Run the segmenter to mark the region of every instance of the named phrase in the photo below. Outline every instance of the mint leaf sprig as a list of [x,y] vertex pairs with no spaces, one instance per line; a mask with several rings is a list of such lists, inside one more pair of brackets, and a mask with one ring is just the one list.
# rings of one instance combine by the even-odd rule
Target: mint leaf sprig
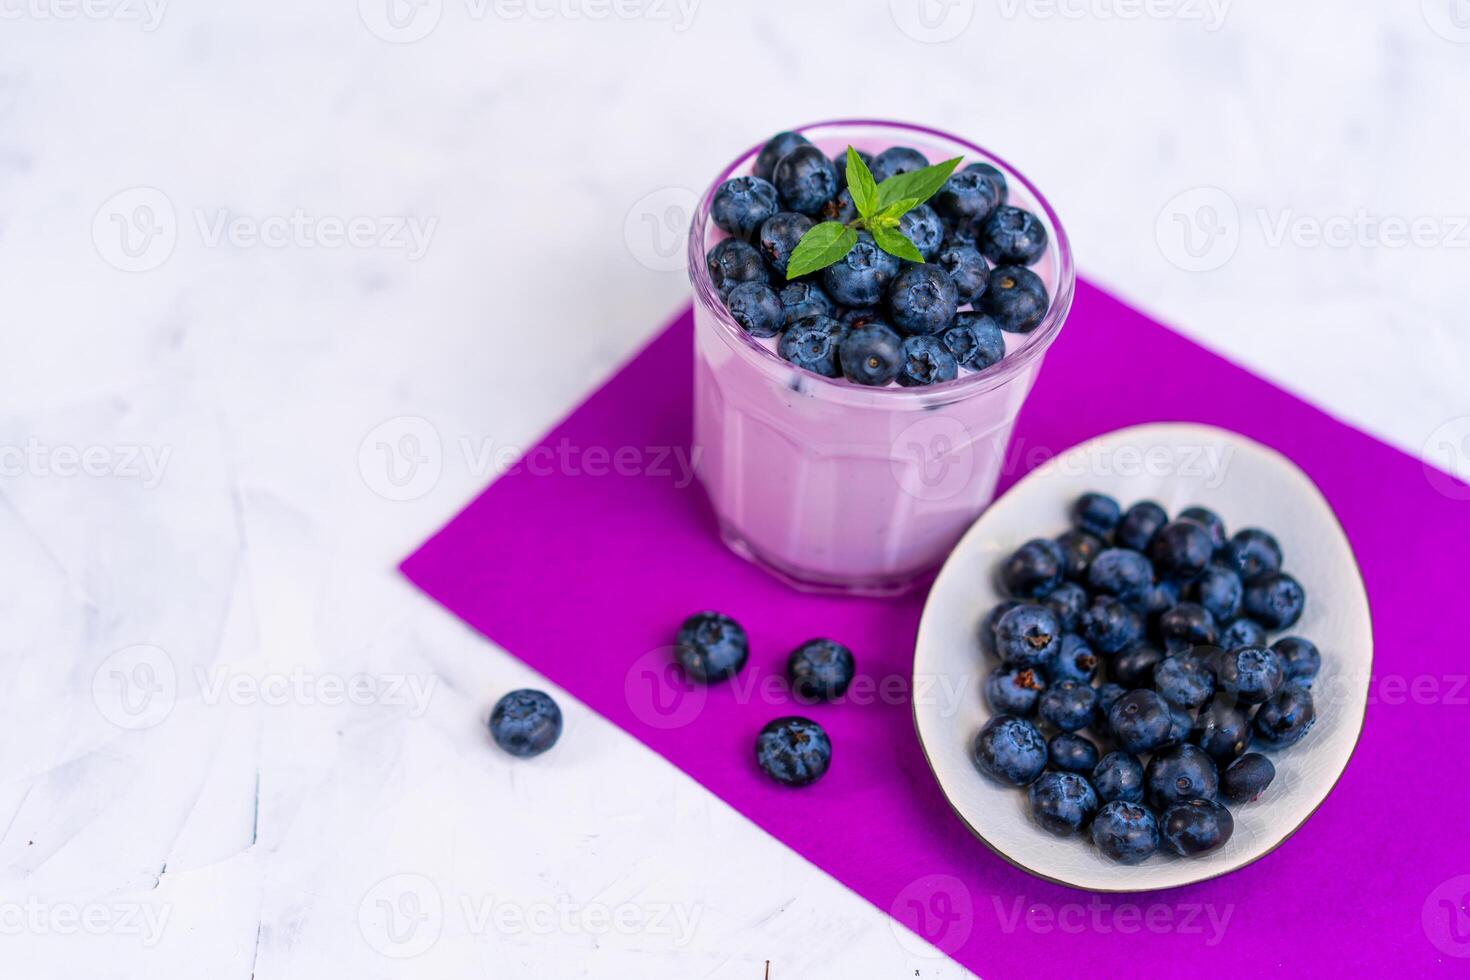
[[819,223],[804,233],[790,257],[786,275],[791,279],[822,269],[842,259],[858,242],[857,229],[868,230],[879,248],[904,260],[923,263],[923,257],[916,247],[898,228],[902,215],[928,200],[940,189],[962,160],[958,157],[908,173],[894,175],[878,183],[854,148],[849,145],[846,152],[846,171],[848,188],[859,217],[848,223],[829,221]]

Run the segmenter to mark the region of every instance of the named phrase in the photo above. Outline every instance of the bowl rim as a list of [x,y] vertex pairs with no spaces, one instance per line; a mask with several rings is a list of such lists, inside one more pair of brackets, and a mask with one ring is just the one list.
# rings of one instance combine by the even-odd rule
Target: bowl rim
[[[963,825],[992,852],[1014,867],[1038,879],[1073,889],[1098,894],[1132,894],[1166,891],[1195,885],[1230,874],[1265,858],[1286,843],[1311,819],[1337,788],[1359,746],[1366,719],[1368,692],[1365,680],[1364,695],[1346,759],[1319,800],[1274,843],[1257,854],[1239,859],[1229,865],[1174,884],[1164,885],[1147,884],[1135,887],[1081,884],[1029,866],[990,841],[952,799],[931,756],[920,727],[917,703],[911,699],[911,718],[920,749],[946,803]],[[1240,433],[1204,423],[1176,422],[1155,422],[1127,426],[1101,433],[1064,449],[1014,483],[996,502],[1008,496],[1034,475],[1052,466],[1066,454],[1105,440],[1151,432],[1196,433],[1208,438],[1227,438],[1285,465],[1287,470],[1302,478],[1351,549],[1351,543],[1336,513],[1316,483],[1296,463],[1282,453]],[[981,515],[967,530],[939,570],[925,603],[916,637],[912,685],[918,682],[918,651],[933,592],[985,515]],[[1353,553],[1352,577],[1363,597],[1363,608],[1367,617],[1366,650],[1366,677],[1371,677],[1375,649],[1371,607],[1361,569]]]

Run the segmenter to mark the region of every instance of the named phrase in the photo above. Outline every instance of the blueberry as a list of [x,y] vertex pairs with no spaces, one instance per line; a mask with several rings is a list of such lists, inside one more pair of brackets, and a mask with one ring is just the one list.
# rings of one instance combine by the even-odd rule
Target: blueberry
[[998,186],[992,175],[973,168],[979,165],[972,165],[950,176],[935,195],[933,200],[935,210],[957,224],[972,224],[983,221],[1000,205],[1004,178]]
[[1258,708],[1253,719],[1253,731],[1257,740],[1267,748],[1280,749],[1293,745],[1305,735],[1315,722],[1315,707],[1309,691],[1297,683],[1288,683]]
[[561,711],[552,698],[539,690],[522,689],[510,692],[498,700],[491,714],[488,725],[492,738],[503,750],[517,757],[528,758],[541,754],[553,746],[561,734],[563,723]]
[[844,309],[838,319],[845,326],[849,328],[859,327],[872,323],[882,323],[886,326],[883,311],[876,307],[856,307]]
[[1128,691],[1122,686],[1112,682],[1107,682],[1098,686],[1096,690],[1096,703],[1093,721],[1091,727],[1095,732],[1105,735],[1109,733],[1108,722],[1108,715],[1112,707]]
[[674,654],[676,659],[691,678],[702,683],[712,683],[730,678],[742,669],[748,658],[748,639],[745,630],[729,616],[713,611],[706,611],[691,615],[682,624],[677,635]]
[[1114,680],[1130,690],[1141,687],[1152,687],[1154,680],[1154,668],[1164,661],[1164,655],[1157,647],[1144,643],[1135,643],[1127,649],[1116,655],[1108,668],[1108,672]]
[[850,189],[843,188],[820,208],[819,217],[824,221],[832,221],[847,224],[855,220],[859,216]]
[[1097,672],[1098,660],[1082,638],[1072,633],[1064,633],[1057,649],[1043,666],[1048,677],[1053,681],[1070,680],[1089,685]]
[[843,696],[853,679],[855,668],[853,653],[846,647],[832,640],[819,638],[808,641],[792,651],[787,660],[786,673],[793,692],[798,698],[810,701],[830,701]]
[[1075,630],[1081,615],[1089,605],[1089,597],[1085,589],[1075,583],[1063,582],[1050,592],[1043,603],[1056,614],[1064,631]]
[[890,177],[898,174],[914,172],[929,166],[929,161],[922,153],[910,147],[896,146],[880,152],[871,162],[870,171],[875,181],[880,183]]
[[773,720],[762,729],[755,743],[756,760],[761,769],[774,780],[786,786],[797,787],[808,785],[820,779],[827,771],[830,765],[832,748],[828,736],[819,724],[806,718],[791,716]]
[[986,678],[984,692],[987,703],[996,714],[1027,718],[1035,715],[1040,697],[1045,685],[1038,671],[1030,668],[1015,668],[999,667]]
[[1157,619],[1180,602],[1180,588],[1178,584],[1169,580],[1155,582],[1143,598],[1135,602],[1143,614],[1152,619]]
[[1191,581],[1205,570],[1213,553],[1209,532],[1199,524],[1191,521],[1176,520],[1161,527],[1149,545],[1149,554],[1159,575],[1183,582]]
[[835,308],[831,299],[823,289],[813,282],[800,280],[786,284],[778,293],[784,309],[784,326],[789,327],[799,321],[813,316],[832,317]]
[[776,189],[769,181],[753,176],[742,176],[728,179],[718,187],[711,201],[710,214],[716,225],[731,235],[746,240],[780,209]]
[[1012,609],[1022,604],[1016,600],[1005,600],[990,610],[983,619],[978,632],[982,650],[987,654],[993,656],[999,656],[997,644],[995,629],[1001,617]]
[[1000,781],[1016,786],[1025,786],[1034,781],[1044,770],[1048,758],[1046,742],[1036,728],[1024,719],[1008,716],[997,716],[989,721],[976,736],[973,748],[973,761],[980,772]]
[[1036,216],[1022,209],[1003,205],[996,208],[984,221],[980,236],[981,250],[986,257],[998,265],[1028,266],[1039,260],[1047,251],[1048,237],[1045,227]]
[[989,267],[984,258],[973,246],[960,243],[943,245],[933,260],[950,275],[956,284],[958,300],[961,305],[975,302],[986,289],[989,279]]
[[782,335],[778,345],[778,352],[780,356],[796,366],[826,377],[837,377],[841,374],[838,362],[838,354],[844,331],[839,321],[826,316],[816,315],[807,317],[790,325]]
[[1235,704],[1231,698],[1216,697],[1202,708],[1196,718],[1190,739],[1222,766],[1244,753],[1250,744],[1252,737],[1249,718]]
[[1158,810],[1185,799],[1212,799],[1218,791],[1218,772],[1214,760],[1196,745],[1184,744],[1156,752],[1146,767],[1145,777],[1148,799]]
[[1074,732],[1086,727],[1092,720],[1096,697],[1096,692],[1090,685],[1071,680],[1063,680],[1049,685],[1041,694],[1038,709],[1041,718],[1061,731]]
[[774,214],[761,225],[758,237],[758,249],[773,270],[784,277],[788,267],[790,256],[802,237],[815,223],[805,215],[790,211]]
[[1096,652],[1105,656],[1116,654],[1143,639],[1144,625],[1138,613],[1121,601],[1109,596],[1098,596],[1080,619],[1078,630],[1080,634]]
[[1165,740],[1157,749],[1172,748],[1187,742],[1195,722],[1194,714],[1190,709],[1166,701],[1170,713],[1171,723],[1169,732]]
[[1152,501],[1141,501],[1130,506],[1120,520],[1115,532],[1115,540],[1118,546],[1141,552],[1146,553],[1155,536],[1168,522],[1168,514],[1160,505]]
[[898,231],[912,242],[926,261],[932,261],[941,248],[945,230],[939,217],[928,204],[920,204],[906,212],[900,217]]
[[1069,580],[1085,582],[1088,570],[1092,562],[1105,546],[1101,539],[1089,533],[1075,529],[1063,533],[1056,540],[1063,553],[1063,573]]
[[1165,810],[1160,818],[1160,834],[1163,845],[1179,856],[1196,857],[1216,850],[1224,845],[1233,833],[1234,823],[1229,811],[1222,805],[1212,800],[1192,799],[1174,803]]
[[995,631],[998,651],[1003,662],[1012,667],[1033,668],[1042,666],[1060,648],[1062,631],[1055,614],[1043,606],[1023,603],[1005,613],[996,623]]
[[1282,573],[1275,573],[1256,579],[1246,587],[1243,603],[1246,613],[1268,629],[1283,629],[1291,627],[1301,618],[1306,597],[1303,588],[1292,576]]
[[1154,668],[1153,678],[1156,691],[1170,702],[1189,708],[1199,708],[1213,695],[1215,686],[1213,674],[1197,661],[1171,656],[1157,663]]
[[1008,594],[1020,598],[1043,598],[1061,582],[1063,557],[1060,548],[1056,543],[1042,539],[1034,539],[1024,544],[1002,564],[999,575],[1000,584]]
[[954,318],[958,306],[957,289],[953,280],[940,266],[929,264],[907,264],[894,278],[888,292],[888,306],[894,326],[904,333],[915,335],[935,335],[948,328]]
[[1212,549],[1217,552],[1226,547],[1227,539],[1225,524],[1219,516],[1209,509],[1199,506],[1191,506],[1181,511],[1178,519],[1192,521],[1199,524],[1206,529],[1210,536]]
[[1086,775],[1091,773],[1098,763],[1099,753],[1096,745],[1085,737],[1069,732],[1062,732],[1052,737],[1048,742],[1048,752],[1051,765],[1057,769]]
[[1234,570],[1223,565],[1213,564],[1206,568],[1200,577],[1190,588],[1190,595],[1213,616],[1217,623],[1229,623],[1240,615],[1244,586],[1242,580]]
[[1139,864],[1158,850],[1160,838],[1156,820],[1151,811],[1135,802],[1116,800],[1103,805],[1093,820],[1091,834],[1094,844],[1103,855],[1116,862],[1128,865]]
[[722,298],[726,297],[734,287],[744,282],[768,283],[769,273],[758,251],[748,243],[734,237],[720,241],[707,252],[707,266],[713,285]]
[[1109,731],[1120,749],[1135,754],[1146,752],[1164,744],[1169,737],[1172,721],[1168,705],[1160,695],[1150,690],[1133,690],[1124,695],[1113,704],[1108,716]]
[[764,283],[745,282],[734,287],[726,298],[726,303],[732,317],[742,328],[755,337],[767,338],[776,336],[784,326],[784,308],[776,292]]
[[902,341],[902,361],[897,378],[899,384],[906,387],[924,386],[954,380],[958,373],[958,366],[954,358],[938,338],[930,336],[908,336]]
[[1099,806],[1096,793],[1086,778],[1073,772],[1045,772],[1028,789],[1033,819],[1044,829],[1059,836],[1065,836],[1079,832],[1092,818]]
[[900,262],[898,258],[878,248],[868,232],[859,232],[857,244],[838,261],[822,270],[823,285],[830,296],[844,306],[869,306],[877,304],[883,297],[889,284],[898,273]]
[[1268,758],[1258,753],[1250,753],[1238,759],[1220,775],[1220,795],[1230,802],[1239,803],[1254,801],[1274,781],[1275,767]]
[[953,325],[941,335],[942,341],[961,366],[976,371],[982,371],[999,362],[1006,356],[1005,337],[992,318],[970,311],[956,313]]
[[806,145],[797,147],[780,158],[776,165],[771,180],[789,209],[811,216],[820,213],[822,206],[837,194],[837,176],[831,161],[817,147]]
[[1220,632],[1218,644],[1225,649],[1232,649],[1243,646],[1262,646],[1266,644],[1268,636],[1264,627],[1248,617],[1242,617],[1228,623]]
[[753,174],[768,181],[772,178],[777,162],[788,153],[800,146],[809,145],[809,141],[805,137],[793,132],[780,132],[771,138],[760,151],[753,166]]
[[944,247],[969,246],[978,249],[978,228],[972,222],[958,222],[941,216],[945,229]]
[[1093,771],[1092,780],[1099,797],[1105,803],[1117,801],[1137,803],[1142,801],[1144,793],[1144,768],[1136,757],[1126,752],[1112,751],[1103,757]]
[[990,163],[982,162],[975,162],[964,167],[962,172],[969,173],[979,173],[987,179],[993,188],[993,195],[997,206],[1004,203],[1008,196],[1008,182],[1004,173]]
[[1143,554],[1126,549],[1110,548],[1103,551],[1092,561],[1088,573],[1088,586],[1096,594],[1108,595],[1127,601],[1141,599],[1150,589],[1154,580],[1153,566]]
[[1070,512],[1071,522],[1075,528],[1087,532],[1100,538],[1106,538],[1111,535],[1121,519],[1121,507],[1112,496],[1094,492],[1081,494],[1073,504]]
[[[838,178],[838,187],[845,189],[847,185],[847,156],[846,149],[834,154],[831,159]],[[870,173],[873,158],[871,154],[861,150],[856,150],[857,155],[869,169]]]
[[839,352],[839,360],[843,375],[856,383],[871,386],[885,386],[896,378],[903,363],[903,340],[895,330],[883,323],[874,322],[850,330],[842,341]]
[[1284,680],[1284,674],[1278,657],[1273,651],[1259,647],[1240,647],[1215,657],[1214,671],[1219,689],[1243,703],[1254,704],[1265,701],[1277,692]]
[[1047,312],[1049,300],[1045,286],[1040,277],[1028,269],[1018,266],[999,266],[992,270],[988,286],[979,299],[979,309],[993,318],[1002,330],[1015,333],[1029,333],[1039,325]]
[[1283,563],[1283,555],[1280,545],[1271,534],[1257,528],[1247,528],[1236,533],[1226,546],[1226,560],[1237,572],[1244,582],[1248,584],[1258,579],[1280,571]]
[[1289,636],[1277,640],[1271,647],[1281,661],[1285,680],[1298,682],[1304,685],[1309,685],[1319,672],[1321,665],[1321,656],[1315,644],[1303,637]]
[[1158,620],[1158,636],[1169,653],[1186,650],[1198,645],[1214,645],[1217,641],[1219,632],[1214,617],[1201,605],[1190,602],[1180,602],[1163,613]]

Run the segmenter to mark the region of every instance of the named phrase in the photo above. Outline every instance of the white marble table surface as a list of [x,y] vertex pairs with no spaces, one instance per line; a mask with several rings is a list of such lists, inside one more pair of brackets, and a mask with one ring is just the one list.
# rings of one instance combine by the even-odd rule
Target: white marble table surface
[[1456,0],[1371,5],[1210,0],[905,0],[810,4],[700,0],[5,0],[0,3],[0,616],[0,973],[7,977],[741,977],[822,978],[968,975],[567,695],[567,732],[555,754],[518,764],[488,745],[481,721],[500,692],[543,680],[412,590],[393,566],[650,335],[688,294],[675,232],[696,189],[739,148],[790,124],[837,116],[906,117],[965,134],[1004,153],[1044,187],[1068,224],[1083,271],[1187,333],[1408,451],[1470,473],[1470,341],[1466,329],[1470,19]]

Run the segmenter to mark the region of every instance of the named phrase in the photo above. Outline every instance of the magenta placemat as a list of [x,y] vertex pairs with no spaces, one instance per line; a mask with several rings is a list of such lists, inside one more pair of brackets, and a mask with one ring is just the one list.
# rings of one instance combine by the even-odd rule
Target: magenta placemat
[[[656,750],[795,850],[986,978],[1050,976],[1177,975],[1194,966],[1227,976],[1279,971],[1294,976],[1336,974],[1346,962],[1365,975],[1465,971],[1470,965],[1470,775],[1464,762],[1470,721],[1463,611],[1468,577],[1460,554],[1470,537],[1470,491],[1175,334],[1094,287],[1079,283],[1076,305],[1017,427],[1007,484],[1051,454],[1106,430],[1153,420],[1199,421],[1233,429],[1289,455],[1318,483],[1340,517],[1361,562],[1376,625],[1376,672],[1363,738],[1345,776],[1317,814],[1277,851],[1242,871],[1189,888],[1136,896],[1096,896],[1033,879],[995,856],[953,817],[920,753],[906,697],[921,596],[885,601],[819,598],[793,592],[724,550],[701,492],[689,478],[691,318],[687,312],[402,566],[409,579],[459,616]],[[854,647],[863,675],[846,704],[803,709],[826,725],[834,742],[834,765],[824,781],[796,793],[771,785],[754,766],[751,743],[760,726],[788,709],[780,678],[786,652],[812,635],[830,635]],[[667,648],[683,615],[703,607],[726,610],[750,630],[752,661],[735,683],[710,689],[684,687]]]

